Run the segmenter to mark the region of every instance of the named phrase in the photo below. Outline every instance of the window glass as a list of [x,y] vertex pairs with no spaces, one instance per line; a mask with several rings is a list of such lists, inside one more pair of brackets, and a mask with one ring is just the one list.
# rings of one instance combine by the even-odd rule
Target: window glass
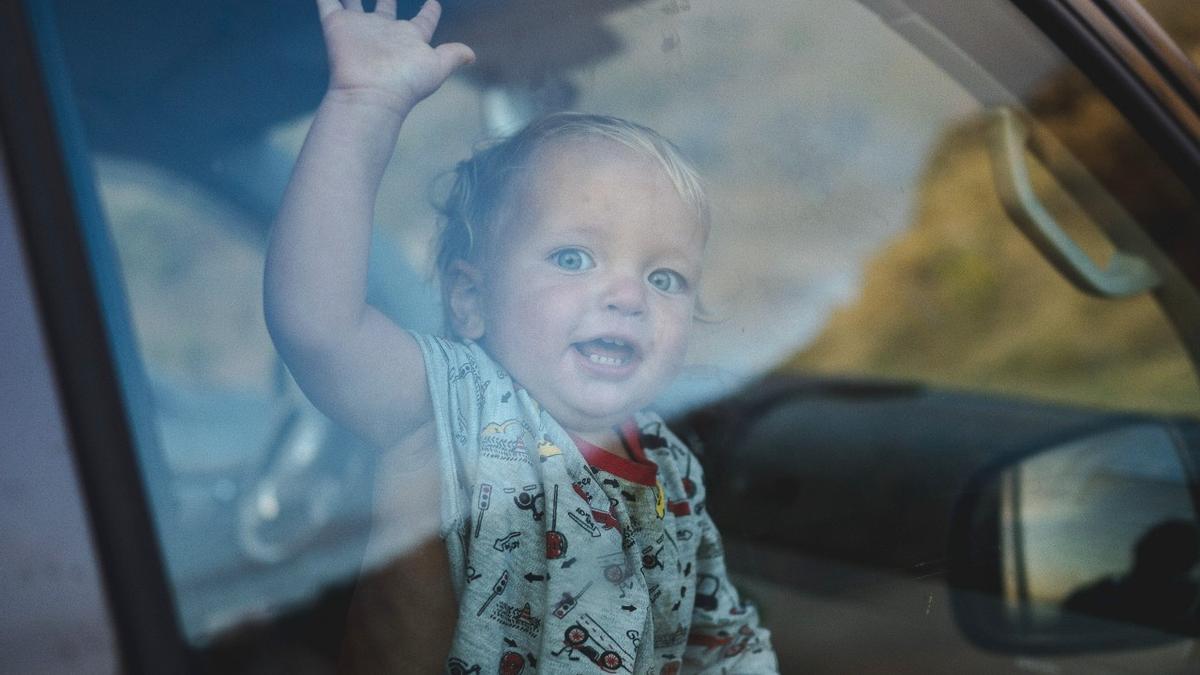
[[[274,353],[262,322],[261,299],[248,292],[260,281],[261,261],[257,242],[246,238],[252,227],[234,206],[215,200],[195,184],[172,175],[155,166],[102,156],[96,166],[101,201],[105,206],[130,296],[133,318],[142,353],[152,377],[189,382],[199,386],[248,391],[264,397],[271,394],[275,364]],[[228,297],[244,296],[241,302],[229,302]]]
[[[817,339],[796,353],[789,366],[826,372],[862,372],[957,387],[1109,408],[1197,415],[1200,400],[1187,355],[1150,295],[1118,301],[1087,296],[1056,271],[1008,218],[995,189],[988,120],[982,116],[947,130],[932,148],[907,232],[896,238],[866,266],[860,295],[833,316]],[[1113,249],[1086,211],[1030,156],[1035,189],[1072,239],[1099,260],[1109,260]],[[1108,121],[1118,119],[1112,108],[1101,108],[1093,128],[1112,135],[1099,143],[1115,143],[1128,131]]]
[[[447,173],[487,137],[510,131],[541,113],[566,108],[624,116],[662,132],[696,163],[711,195],[713,218],[700,293],[704,307],[683,371],[655,407],[703,450],[712,513],[724,533],[733,578],[761,608],[785,672],[824,662],[862,671],[864,653],[935,636],[946,652],[904,657],[917,671],[955,654],[994,664],[956,630],[940,588],[949,514],[971,470],[1049,436],[1135,414],[1184,424],[1200,415],[1200,393],[1185,328],[1197,323],[1196,290],[1152,232],[1200,223],[1194,190],[1179,181],[1118,112],[1017,10],[998,0],[977,3],[996,31],[984,37],[953,15],[944,26],[874,1],[721,3],[714,0],[652,0],[615,3],[447,2],[440,37],[471,43],[479,58],[418,107],[404,125],[376,207],[367,298],[391,320],[420,332],[440,331],[443,317],[432,271],[437,202],[447,193]],[[213,672],[252,671],[270,657],[326,671],[338,660],[358,573],[386,563],[370,547],[376,486],[388,480],[386,454],[327,419],[299,391],[271,344],[262,315],[262,262],[270,225],[327,79],[317,12],[285,3],[207,2],[177,7],[141,0],[128,5],[57,3],[58,22],[104,218],[83,225],[111,236],[116,254],[93,262],[119,272],[135,337],[146,380],[121,383],[144,394],[154,443],[137,449],[168,469],[145,475],[158,494],[157,523],[186,636]],[[999,108],[1012,111],[1032,136],[1021,156],[1036,202],[1099,267],[1126,253],[1153,273],[1157,290],[1118,300],[1085,294],[1018,227],[998,188],[1003,137]],[[867,622],[880,606],[890,620],[853,630],[835,623],[840,611]],[[822,641],[824,623],[857,636]],[[1197,40],[1179,38],[1195,57]]]

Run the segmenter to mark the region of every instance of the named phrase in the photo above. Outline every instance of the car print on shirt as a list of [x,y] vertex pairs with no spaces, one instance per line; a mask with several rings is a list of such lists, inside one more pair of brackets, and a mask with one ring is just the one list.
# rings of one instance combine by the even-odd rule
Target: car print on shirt
[[580,617],[579,621],[568,627],[564,632],[564,646],[555,655],[566,653],[569,660],[576,661],[582,657],[586,658],[605,672],[614,673],[619,671],[632,672],[633,655],[625,649],[590,615],[585,613]]

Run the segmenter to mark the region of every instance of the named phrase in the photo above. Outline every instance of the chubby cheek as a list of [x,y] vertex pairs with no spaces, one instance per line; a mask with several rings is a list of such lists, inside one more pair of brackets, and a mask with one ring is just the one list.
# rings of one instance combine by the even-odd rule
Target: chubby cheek
[[522,298],[523,314],[532,318],[545,333],[547,340],[562,337],[571,330],[584,301],[577,292],[573,292],[570,287],[563,285],[546,285],[542,286],[530,286]]
[[673,378],[682,368],[686,358],[694,319],[692,309],[690,305],[685,309],[674,308],[665,314],[663,321],[656,332],[656,342],[662,357],[666,376]]
[[579,308],[578,299],[564,293],[559,288],[530,285],[496,303],[494,307],[492,328],[494,336],[503,336],[503,340],[515,348],[517,358],[543,359],[553,356],[551,352],[563,346],[572,325],[572,310]]

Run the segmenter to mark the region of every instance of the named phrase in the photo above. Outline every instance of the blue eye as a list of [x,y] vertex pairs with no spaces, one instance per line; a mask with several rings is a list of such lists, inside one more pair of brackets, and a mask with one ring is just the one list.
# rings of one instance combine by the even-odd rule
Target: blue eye
[[682,292],[686,290],[688,285],[685,279],[678,273],[672,270],[660,269],[653,272],[647,277],[650,284],[660,291],[673,294]]
[[568,271],[580,271],[594,267],[595,263],[590,254],[578,248],[564,248],[553,253],[550,257],[551,262],[561,269]]

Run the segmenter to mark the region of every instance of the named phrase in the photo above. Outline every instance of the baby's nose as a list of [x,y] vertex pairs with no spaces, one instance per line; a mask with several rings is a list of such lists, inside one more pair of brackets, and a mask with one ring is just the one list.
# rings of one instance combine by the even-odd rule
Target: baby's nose
[[640,278],[632,275],[621,275],[610,280],[605,289],[603,304],[606,309],[618,312],[623,315],[639,315],[645,311],[646,299],[646,287]]

